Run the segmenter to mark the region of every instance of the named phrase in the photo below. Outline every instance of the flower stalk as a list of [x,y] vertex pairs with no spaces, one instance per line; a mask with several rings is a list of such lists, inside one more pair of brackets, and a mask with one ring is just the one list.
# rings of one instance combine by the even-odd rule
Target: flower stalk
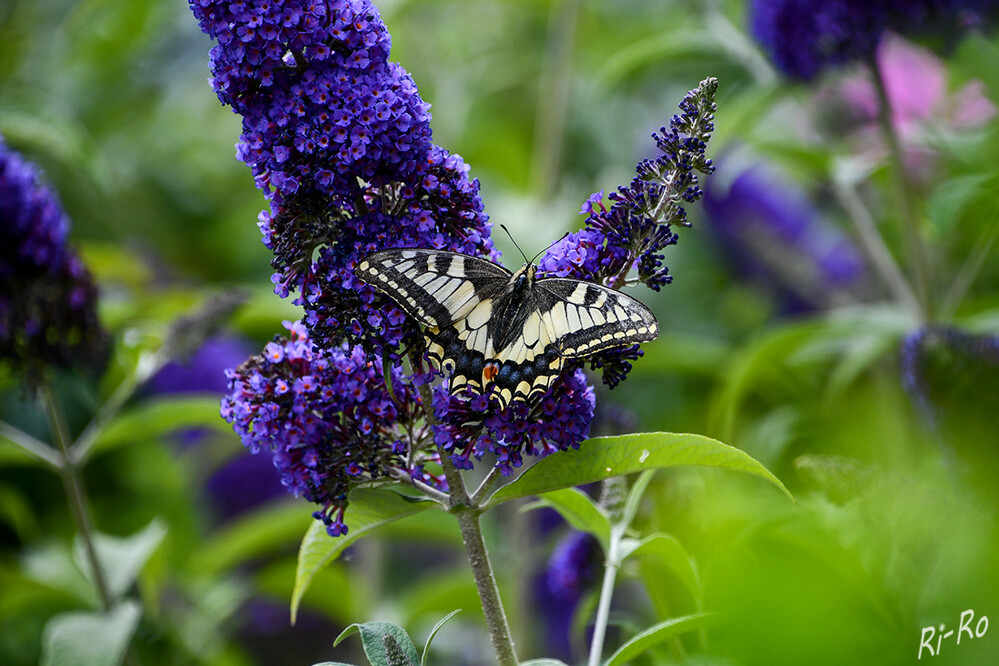
[[868,62],[878,99],[877,122],[888,146],[896,183],[903,229],[913,269],[916,294],[921,307],[921,316],[924,322],[933,318],[932,296],[928,281],[929,268],[925,248],[919,232],[918,213],[915,203],[917,199],[905,164],[905,160],[900,141],[892,120],[892,108],[883,74],[875,58],[872,54]]
[[442,464],[449,486],[451,498],[450,511],[458,521],[469,564],[472,570],[490,637],[500,666],[514,666],[518,664],[513,640],[483,536],[480,522],[481,508],[471,502],[460,471],[447,456],[442,456]]
[[62,454],[62,464],[58,468],[71,513],[78,533],[84,546],[84,550],[93,575],[93,582],[102,609],[105,613],[111,610],[113,602],[92,536],[92,529],[86,492],[79,474],[79,469],[71,457],[68,429],[57,399],[49,384],[44,383],[42,397],[45,407],[53,440]]

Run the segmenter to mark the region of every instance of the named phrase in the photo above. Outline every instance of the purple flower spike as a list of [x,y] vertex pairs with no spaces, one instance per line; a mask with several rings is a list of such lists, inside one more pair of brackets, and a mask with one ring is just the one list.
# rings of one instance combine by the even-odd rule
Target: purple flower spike
[[97,291],[87,270],[67,240],[70,223],[54,193],[42,183],[38,170],[9,148],[0,135],[0,362],[22,375],[28,387],[36,385],[46,367],[78,364],[95,366],[103,359],[105,336],[98,321],[96,310]]
[[[681,113],[673,116],[669,126],[652,135],[660,155],[644,160],[637,165],[637,175],[628,187],[620,187],[609,195],[610,209],[604,205],[602,191],[590,196],[581,209],[588,214],[585,227],[552,246],[539,264],[541,273],[598,282],[614,289],[640,282],[657,291],[673,280],[665,263],[664,249],[677,243],[678,237],[672,230],[672,225],[688,226],[684,205],[698,201],[703,193],[699,186],[698,174],[709,175],[715,168],[704,152],[713,129],[717,80],[710,77],[687,94],[679,105]],[[587,359],[593,369],[603,369],[603,382],[613,388],[623,379],[642,352],[637,346],[603,352]]]

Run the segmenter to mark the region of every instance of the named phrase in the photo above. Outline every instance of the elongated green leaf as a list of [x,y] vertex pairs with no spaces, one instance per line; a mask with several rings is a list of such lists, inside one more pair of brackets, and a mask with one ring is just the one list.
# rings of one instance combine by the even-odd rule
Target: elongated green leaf
[[310,525],[300,546],[294,591],[291,600],[291,617],[294,624],[301,600],[316,574],[341,554],[347,547],[379,526],[439,506],[433,501],[414,501],[385,488],[379,489],[358,489],[350,494],[350,501],[345,518],[348,529],[347,535],[335,538],[329,536],[321,522],[315,521]]
[[621,524],[625,530],[634,519],[643,496],[654,474],[654,470],[645,470],[635,481],[630,489],[621,520]]
[[637,542],[628,543],[627,548],[623,546],[622,561],[631,556],[642,557],[654,562],[659,567],[664,566],[672,572],[683,584],[688,590],[694,599],[700,603],[701,597],[700,585],[692,559],[680,543],[673,537],[664,533],[657,533]]
[[638,634],[623,645],[605,662],[604,666],[617,666],[630,663],[637,657],[649,649],[671,637],[710,625],[715,619],[715,615],[708,613],[700,613],[671,619],[653,626]]
[[461,612],[461,609],[456,609],[437,622],[431,631],[428,637],[424,647],[421,659],[421,666],[426,666],[431,644],[436,635],[451,618],[458,613]]
[[717,40],[710,33],[690,31],[680,32],[669,32],[633,42],[623,49],[607,58],[594,77],[595,84],[602,88],[612,88],[619,84],[622,79],[637,68],[659,61],[675,61],[685,58],[692,58],[700,60],[714,56],[721,56],[722,52]]
[[304,529],[316,522],[311,516],[309,505],[303,501],[288,499],[243,516],[213,533],[198,548],[191,560],[198,571],[212,574],[228,570],[248,560],[276,549],[280,549],[297,539]]
[[438,616],[448,612],[456,606],[478,608],[481,602],[473,578],[466,566],[446,567],[439,571],[425,573],[412,582],[393,599],[398,614],[393,617],[403,626],[415,626],[429,617]]
[[604,510],[586,494],[574,488],[566,488],[545,493],[539,497],[541,505],[546,505],[556,510],[573,528],[590,534],[599,540],[605,552],[607,552],[610,536],[611,525],[609,517]]
[[[729,362],[723,386],[711,406],[711,421],[724,438],[731,438],[735,430],[736,420],[742,404],[754,389],[762,385],[778,384],[788,381],[784,373],[778,372],[786,363],[788,356],[815,337],[822,327],[820,322],[806,321],[793,325],[780,327],[739,351]],[[788,392],[799,389],[795,386],[787,388]]]
[[593,438],[582,443],[578,450],[561,453],[544,458],[525,471],[517,480],[499,489],[486,504],[490,507],[512,499],[549,492],[640,471],[680,466],[706,466],[744,472],[767,480],[783,491],[789,498],[794,499],[781,482],[761,464],[743,451],[701,435],[657,432]]
[[108,613],[86,612],[69,612],[53,617],[45,627],[43,638],[43,653],[41,662],[43,666],[114,666],[121,663],[123,656],[140,617],[140,608],[138,603],[130,600],[118,605]]
[[417,666],[420,662],[415,646],[406,631],[397,625],[386,622],[354,623],[347,628],[333,641],[334,648],[344,639],[356,633],[360,634],[364,651],[372,666]]
[[[166,533],[166,526],[158,519],[154,519],[146,527],[132,535],[122,538],[99,534],[93,534],[93,542],[102,571],[110,593],[113,598],[119,598],[127,592],[150,557],[162,541]],[[79,568],[93,581],[93,573],[90,561],[86,554],[82,540],[77,538],[74,543],[73,557]]]
[[232,428],[219,416],[219,399],[217,395],[201,395],[179,394],[175,396],[165,396],[148,399],[139,405],[116,416],[101,432],[94,443],[94,451],[101,451],[131,443],[140,443],[183,428],[201,427],[223,432],[230,432]]

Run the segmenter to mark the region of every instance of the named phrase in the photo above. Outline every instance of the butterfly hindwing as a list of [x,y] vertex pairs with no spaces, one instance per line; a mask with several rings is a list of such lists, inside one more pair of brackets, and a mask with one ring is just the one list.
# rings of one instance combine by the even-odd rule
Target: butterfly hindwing
[[491,390],[504,408],[517,399],[526,401],[548,390],[562,370],[566,359],[586,356],[603,350],[653,340],[659,332],[655,316],[646,306],[626,295],[592,283],[564,278],[534,278],[536,268],[529,264],[515,274],[494,263],[474,257],[446,251],[403,248],[372,253],[359,264],[355,272],[361,278],[388,294],[400,307],[426,327],[427,356],[434,367],[450,375],[450,392],[468,389],[479,394]]

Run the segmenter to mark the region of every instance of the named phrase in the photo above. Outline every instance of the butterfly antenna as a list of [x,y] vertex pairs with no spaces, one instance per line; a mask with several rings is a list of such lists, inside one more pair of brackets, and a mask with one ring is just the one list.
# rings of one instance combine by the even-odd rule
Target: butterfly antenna
[[555,245],[559,243],[563,240],[571,233],[567,231],[559,238],[551,243],[545,248],[535,255],[531,262],[532,264],[540,256]]
[[528,262],[526,255],[514,239],[512,235],[504,224],[498,225],[506,232],[515,246],[525,259],[525,262],[533,264],[537,258],[549,249],[566,238],[569,234],[569,232],[565,232],[561,237],[539,252]]
[[501,224],[500,223],[500,227],[506,232],[508,236],[511,240],[516,248],[522,255],[526,263],[527,259],[526,255],[517,243],[505,225]]

